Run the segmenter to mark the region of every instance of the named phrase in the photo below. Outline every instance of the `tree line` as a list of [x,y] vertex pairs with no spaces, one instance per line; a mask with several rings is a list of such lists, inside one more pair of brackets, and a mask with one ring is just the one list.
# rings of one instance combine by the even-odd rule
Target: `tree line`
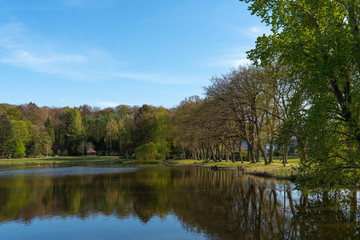
[[146,105],[140,107],[136,106],[132,106],[120,105],[114,108],[101,109],[96,107],[91,107],[87,105],[72,108],[68,107],[60,108],[39,107],[33,103],[18,105],[0,104],[0,156],[3,158],[9,158],[30,157],[52,155],[119,155],[131,157],[134,153],[136,148],[143,145],[151,143],[156,144],[156,150],[160,157],[165,159],[169,154],[169,150],[171,146],[170,112],[166,108]]
[[1,124],[0,155],[5,156],[18,156],[36,154],[47,154],[51,151],[64,154],[79,154],[79,149],[95,148],[100,154],[109,154],[113,152],[136,155],[145,160],[153,159],[184,158],[260,162],[262,157],[265,164],[272,163],[274,151],[281,155],[285,165],[290,145],[294,146],[301,161],[299,184],[311,188],[356,187],[360,179],[360,38],[359,23],[360,15],[360,0],[340,1],[286,1],[240,0],[249,4],[249,10],[271,28],[271,34],[258,37],[255,48],[248,52],[248,57],[254,62],[253,66],[242,66],[220,76],[213,76],[210,85],[205,87],[205,98],[195,96],[187,98],[174,108],[168,109],[146,105],[139,107],[120,106],[101,110],[84,105],[78,108],[38,108],[33,104],[17,106],[4,105],[0,108]]
[[72,108],[68,107],[60,108],[39,107],[33,103],[16,106],[7,104],[0,104],[0,131],[2,132],[0,142],[0,157],[5,158],[31,157],[49,155],[91,155],[95,153],[99,155],[119,155],[123,157],[132,157],[136,156],[139,160],[146,161],[174,159],[222,160],[259,162],[262,155],[265,165],[273,161],[274,150],[284,155],[284,164],[290,144],[290,137],[296,132],[280,131],[288,116],[288,105],[289,97],[294,91],[292,85],[286,85],[281,82],[280,70],[276,77],[272,71],[252,66],[236,68],[220,77],[212,77],[210,86],[205,87],[205,98],[194,96],[185,99],[176,107],[169,109],[147,105],[140,106],[130,106],[122,105],[112,108],[102,109],[85,105]]

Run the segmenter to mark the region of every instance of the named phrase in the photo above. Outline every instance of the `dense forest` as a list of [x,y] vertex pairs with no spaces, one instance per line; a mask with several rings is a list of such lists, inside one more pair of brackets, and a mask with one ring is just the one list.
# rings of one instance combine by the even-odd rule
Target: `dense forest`
[[[248,160],[252,162],[260,162],[260,156],[264,157],[265,164],[272,162],[273,150],[279,151],[286,157],[290,143],[290,137],[296,133],[292,131],[279,131],[287,115],[287,98],[283,94],[290,94],[291,86],[283,86],[278,83],[279,79],[272,78],[266,71],[253,67],[241,67],[221,77],[215,77],[211,79],[212,84],[206,88],[206,97],[202,99],[197,96],[190,97],[181,102],[177,107],[170,109],[145,105],[140,107],[120,105],[114,108],[101,109],[87,105],[71,108],[39,107],[33,103],[17,106],[6,104],[0,105],[1,126],[1,146],[0,153],[2,158],[35,157],[53,155],[115,155],[127,158],[136,156],[144,160],[161,160],[185,158],[241,161]],[[243,149],[244,141],[247,147]],[[279,94],[272,95],[275,91]]]

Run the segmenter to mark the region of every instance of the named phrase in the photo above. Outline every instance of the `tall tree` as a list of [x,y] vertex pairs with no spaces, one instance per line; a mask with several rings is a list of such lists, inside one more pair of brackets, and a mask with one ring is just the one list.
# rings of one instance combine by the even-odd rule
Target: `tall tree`
[[[272,27],[272,34],[259,37],[256,43],[256,48],[249,52],[249,57],[256,62],[267,65],[276,60],[281,64],[288,66],[288,70],[295,79],[300,79],[300,87],[310,107],[304,110],[303,134],[307,136],[307,144],[306,149],[308,157],[307,161],[302,163],[300,181],[302,187],[355,187],[360,178],[360,83],[359,79],[360,59],[360,38],[359,23],[360,15],[360,0],[338,1],[325,0],[321,1],[284,0],[280,1],[274,0],[240,0],[251,4],[249,8],[253,13],[262,18],[263,22]],[[296,100],[292,99],[294,105]]]
[[75,109],[67,108],[65,108],[65,126],[66,128],[65,133],[66,131],[65,137],[68,150],[70,154],[76,154],[78,146],[82,140],[84,131],[84,127],[83,127],[81,115],[79,110]]
[[10,148],[9,144],[12,136],[12,132],[11,123],[9,119],[5,113],[3,113],[0,117],[0,154],[3,159],[9,152]]
[[158,145],[159,150],[157,151],[162,153],[162,160],[165,161],[166,159],[166,155],[168,154],[169,150],[169,140],[171,131],[170,118],[169,112],[165,108],[161,107],[157,109],[153,119],[154,128],[153,137],[153,142]]
[[108,122],[106,126],[106,135],[105,140],[109,145],[109,151],[111,154],[112,150],[112,143],[113,141],[118,139],[119,132],[119,128],[117,123],[115,119],[111,118]]

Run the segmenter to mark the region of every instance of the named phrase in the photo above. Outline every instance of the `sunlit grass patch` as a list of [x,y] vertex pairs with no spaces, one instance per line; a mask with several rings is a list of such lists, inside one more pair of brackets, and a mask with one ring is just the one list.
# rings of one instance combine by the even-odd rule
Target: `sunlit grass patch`
[[101,157],[95,156],[90,157],[76,156],[62,156],[58,157],[53,157],[35,158],[13,159],[0,159],[0,165],[14,165],[35,164],[43,165],[50,164],[66,164],[87,163],[94,163],[99,162],[103,163],[122,162],[133,162],[136,160],[128,159],[121,159],[120,160],[118,156],[99,156]]

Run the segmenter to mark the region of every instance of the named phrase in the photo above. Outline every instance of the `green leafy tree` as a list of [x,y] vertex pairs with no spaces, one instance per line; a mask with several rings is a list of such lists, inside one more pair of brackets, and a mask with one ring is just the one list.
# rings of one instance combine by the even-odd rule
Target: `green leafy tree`
[[28,142],[26,146],[26,154],[30,156],[34,156],[47,155],[51,154],[52,150],[52,144],[53,142],[47,131],[47,129],[43,126],[32,125],[30,128],[30,137]]
[[155,144],[151,142],[146,144],[145,144],[136,148],[136,159],[140,162],[148,162],[155,161],[156,154],[157,152],[157,148]]
[[30,132],[29,130],[31,125],[28,122],[19,120],[11,120],[12,137],[11,138],[9,143],[10,147],[10,153],[11,151],[13,157],[22,157],[25,155],[26,147],[27,142],[30,140]]
[[135,115],[134,120],[134,130],[133,128],[134,135],[133,133],[134,141],[136,146],[140,146],[148,143],[152,141],[153,141],[153,137],[154,127],[155,127],[153,119],[156,111],[156,108],[152,106],[148,105],[143,105],[143,106],[139,108],[139,109]]
[[11,121],[9,119],[5,113],[0,116],[0,154],[3,159],[9,152],[10,148],[10,146],[9,146],[12,135]]
[[166,160],[166,156],[169,152],[169,141],[171,133],[171,130],[170,117],[169,113],[165,108],[161,107],[157,109],[155,114],[153,118],[153,123],[154,127],[153,131],[152,138],[155,144],[158,145],[158,152],[162,154],[162,160],[164,161]]
[[105,140],[108,144],[110,153],[112,152],[112,145],[113,141],[118,139],[119,131],[119,127],[115,119],[111,118],[108,122],[106,126],[106,135]]
[[[240,0],[251,4],[249,8],[253,13],[262,18],[263,22],[272,27],[272,34],[258,37],[255,49],[249,52],[249,57],[254,61],[263,65],[268,65],[275,61],[282,65],[287,66],[289,76],[296,76],[288,79],[299,82],[299,91],[306,97],[305,101],[309,104],[308,108],[303,110],[301,115],[304,122],[301,132],[307,138],[306,149],[308,158],[306,162],[302,162],[299,181],[301,187],[315,188],[320,187],[355,187],[360,179],[360,103],[360,83],[359,79],[360,59],[360,33],[359,29],[360,9],[360,1],[356,0],[344,1],[334,1],[326,0],[322,1],[284,0]],[[296,99],[292,99],[292,103],[295,104]]]
[[52,142],[56,141],[55,140],[55,135],[54,126],[52,122],[49,117],[46,120],[45,124],[44,125],[47,132]]
[[65,135],[66,143],[68,150],[69,154],[76,154],[77,152],[78,146],[80,143],[83,137],[84,131],[84,127],[83,127],[81,115],[79,110],[75,109],[67,108],[65,108]]

